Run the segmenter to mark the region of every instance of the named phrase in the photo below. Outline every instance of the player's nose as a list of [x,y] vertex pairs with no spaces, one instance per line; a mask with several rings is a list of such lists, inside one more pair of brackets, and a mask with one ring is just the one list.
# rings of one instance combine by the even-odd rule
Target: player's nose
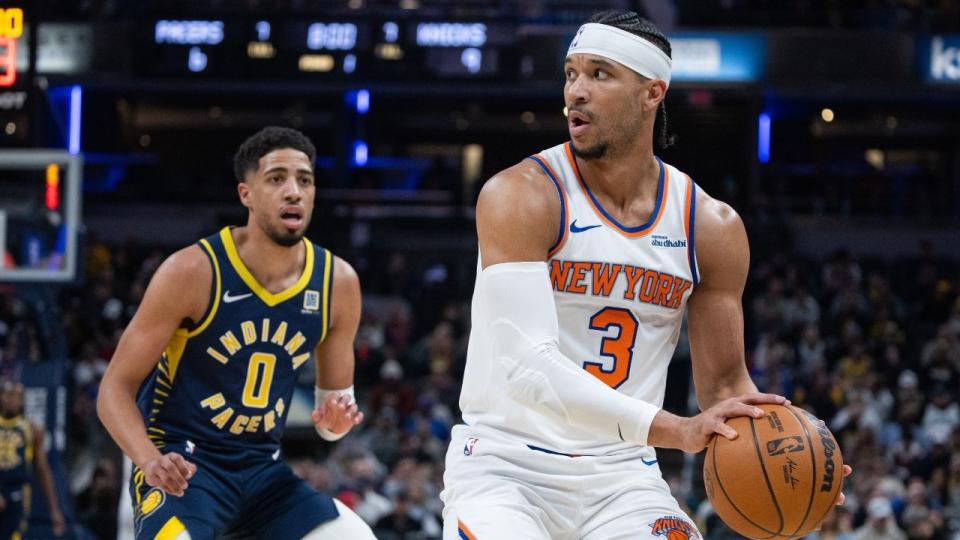
[[583,75],[579,75],[566,87],[567,99],[568,103],[581,103],[589,100],[589,87],[588,83]]
[[303,195],[303,188],[294,176],[287,179],[284,185],[283,195],[285,200],[294,201],[299,201]]

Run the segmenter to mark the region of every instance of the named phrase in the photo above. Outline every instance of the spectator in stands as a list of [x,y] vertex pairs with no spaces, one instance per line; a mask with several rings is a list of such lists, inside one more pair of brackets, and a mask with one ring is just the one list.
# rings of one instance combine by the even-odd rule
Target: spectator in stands
[[837,507],[833,511],[828,513],[819,530],[814,532],[807,536],[807,540],[851,540],[853,535],[852,528],[852,517],[845,507]]
[[374,531],[378,538],[385,540],[417,540],[422,529],[422,524],[411,515],[411,503],[407,491],[400,491],[393,497],[393,509],[391,513],[377,521]]
[[893,510],[890,500],[885,497],[875,497],[867,504],[867,513],[868,521],[854,531],[852,540],[907,540],[906,534],[898,527],[894,517]]

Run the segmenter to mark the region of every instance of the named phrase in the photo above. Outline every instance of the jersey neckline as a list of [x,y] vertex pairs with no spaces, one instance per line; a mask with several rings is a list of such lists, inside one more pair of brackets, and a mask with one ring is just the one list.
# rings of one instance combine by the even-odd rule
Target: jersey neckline
[[602,221],[622,235],[631,238],[636,238],[644,236],[654,230],[662,215],[668,193],[668,184],[669,172],[659,156],[654,156],[659,166],[659,174],[657,195],[653,212],[647,222],[636,227],[629,227],[622,224],[606,211],[592,193],[589,187],[584,180],[573,153],[572,140],[565,145],[565,154],[575,174],[580,187],[586,195],[592,209]]
[[277,293],[272,293],[260,284],[245,265],[240,257],[233,240],[230,227],[226,227],[220,231],[220,237],[231,265],[244,283],[248,286],[250,290],[266,304],[272,307],[295,296],[303,290],[309,282],[313,272],[314,254],[311,243],[304,238],[302,240],[305,251],[305,264],[300,278],[292,285],[286,289]]

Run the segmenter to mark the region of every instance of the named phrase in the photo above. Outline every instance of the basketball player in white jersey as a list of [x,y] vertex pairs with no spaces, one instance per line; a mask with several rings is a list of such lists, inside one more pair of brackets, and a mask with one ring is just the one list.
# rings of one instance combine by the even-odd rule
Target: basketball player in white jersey
[[[723,421],[736,416],[762,417],[758,404],[783,404],[784,397],[758,393],[745,368],[741,298],[748,270],[748,244],[742,220],[729,206],[710,197],[681,171],[661,161],[653,152],[654,123],[671,79],[670,44],[655,26],[631,12],[606,12],[581,27],[572,42],[564,66],[570,142],[547,149],[496,175],[484,186],[476,208],[481,260],[472,305],[473,323],[460,402],[465,424],[454,427],[444,476],[444,538],[450,540],[667,538],[674,540],[701,538],[699,531],[674,500],[658,468],[654,446],[699,453],[715,433],[733,439],[738,434]],[[662,411],[667,369],[678,340],[685,308],[689,314],[689,333],[696,393],[702,413],[689,419]]]

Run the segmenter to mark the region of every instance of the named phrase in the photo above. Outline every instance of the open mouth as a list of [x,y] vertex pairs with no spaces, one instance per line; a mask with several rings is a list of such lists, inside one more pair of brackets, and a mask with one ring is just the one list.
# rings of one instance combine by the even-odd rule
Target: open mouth
[[282,209],[280,216],[282,223],[289,229],[293,230],[298,229],[303,225],[304,215],[303,209],[296,207],[286,207]]
[[591,123],[588,117],[584,114],[577,111],[573,111],[569,113],[568,118],[569,127],[572,134],[577,135],[586,129]]

